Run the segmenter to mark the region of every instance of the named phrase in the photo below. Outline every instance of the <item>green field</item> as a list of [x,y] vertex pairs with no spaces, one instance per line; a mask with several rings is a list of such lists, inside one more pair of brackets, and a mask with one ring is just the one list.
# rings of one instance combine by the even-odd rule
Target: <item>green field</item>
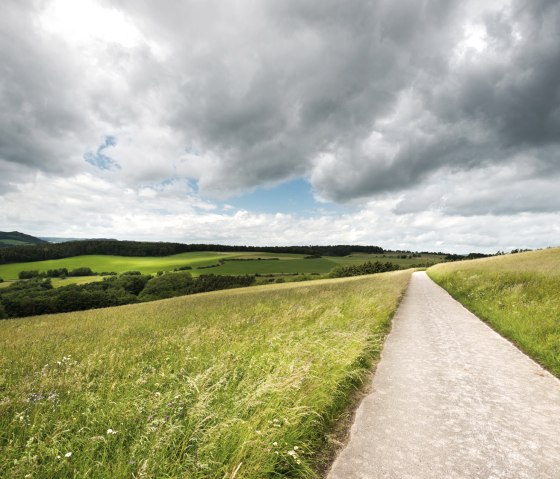
[[[384,254],[371,254],[353,253],[352,255],[341,257],[329,257],[327,258],[341,265],[354,265],[361,264],[368,261],[390,262],[398,265],[402,267],[417,267],[415,266],[427,267],[438,263],[444,261],[445,255],[426,254],[419,257],[408,257],[409,255],[400,254],[391,252],[388,252]],[[405,258],[402,256],[408,256]]]
[[318,459],[331,447],[326,439],[336,420],[345,410],[352,392],[369,373],[390,325],[390,319],[410,278],[410,270],[363,277],[257,287],[209,293],[129,306],[0,322],[0,477],[9,478],[104,478],[145,477],[232,478],[318,477]]
[[[304,259],[305,255],[261,253],[244,253],[191,252],[163,257],[133,257],[102,255],[89,255],[72,257],[63,259],[0,265],[0,276],[5,280],[13,280],[18,278],[18,273],[23,270],[37,270],[42,273],[50,269],[65,268],[69,270],[79,267],[89,267],[96,272],[114,272],[119,273],[134,270],[147,274],[153,274],[159,271],[169,271],[182,266],[192,266],[192,276],[204,274],[237,275],[251,274],[294,274],[327,273],[336,266],[359,264],[371,261],[391,262],[406,267],[420,264],[428,266],[442,260],[441,256],[429,255],[418,258],[402,258],[398,255],[389,253],[385,255],[371,254],[354,254],[344,257],[325,257],[317,259]],[[223,265],[211,268],[195,269],[201,266],[217,264],[219,260],[228,258],[253,258],[255,261],[226,261]],[[280,258],[276,260],[259,261],[255,258]]]
[[195,267],[215,263],[221,258],[231,256],[229,253],[189,252],[165,257],[133,257],[102,255],[88,255],[52,260],[0,265],[0,275],[4,280],[17,279],[19,272],[23,270],[37,270],[41,272],[45,272],[50,269],[65,268],[69,270],[80,267],[88,267],[97,272],[114,272],[119,273],[132,270],[136,270],[148,274],[155,273],[160,270],[171,270],[177,267],[188,265]]
[[509,339],[558,377],[560,376],[560,248],[544,250],[461,262],[441,264],[428,269],[428,274],[453,296],[504,336]]

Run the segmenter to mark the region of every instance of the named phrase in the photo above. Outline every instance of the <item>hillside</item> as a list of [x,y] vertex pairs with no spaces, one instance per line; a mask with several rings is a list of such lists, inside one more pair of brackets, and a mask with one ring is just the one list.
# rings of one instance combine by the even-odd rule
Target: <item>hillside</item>
[[44,244],[48,244],[48,242],[39,238],[29,235],[15,231],[10,232],[0,232],[0,248],[15,246],[38,245]]
[[121,307],[0,322],[0,477],[23,477],[184,477],[203,479],[284,477],[317,478],[318,461],[332,446],[326,438],[347,407],[353,391],[368,374],[379,354],[391,317],[410,278],[410,270],[364,277],[256,287],[240,290],[230,290]]
[[556,375],[560,377],[560,295],[560,247],[551,249],[452,263],[439,264],[428,269],[429,276],[447,290],[456,299]]
[[0,264],[49,260],[65,258],[82,255],[110,255],[143,257],[154,256],[167,256],[175,254],[190,252],[254,252],[280,254],[298,254],[309,255],[314,254],[338,256],[345,256],[355,252],[373,254],[381,254],[385,251],[379,246],[344,245],[275,246],[239,246],[212,244],[193,244],[162,242],[121,241],[117,240],[97,239],[95,240],[85,240],[48,244],[39,246],[22,248],[17,246],[0,250]]

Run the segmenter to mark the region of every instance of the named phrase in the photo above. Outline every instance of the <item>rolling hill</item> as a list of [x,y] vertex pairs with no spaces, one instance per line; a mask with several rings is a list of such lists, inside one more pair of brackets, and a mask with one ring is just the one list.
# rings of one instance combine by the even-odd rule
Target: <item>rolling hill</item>
[[0,232],[0,248],[5,247],[17,246],[34,245],[48,244],[48,242],[39,238],[16,231],[10,232]]

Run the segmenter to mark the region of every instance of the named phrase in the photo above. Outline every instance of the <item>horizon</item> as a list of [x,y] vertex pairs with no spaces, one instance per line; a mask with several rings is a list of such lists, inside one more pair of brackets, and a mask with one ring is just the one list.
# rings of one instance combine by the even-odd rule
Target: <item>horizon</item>
[[101,0],[42,0],[38,2],[7,0],[0,23],[0,58],[4,73],[0,77],[0,229],[18,231],[39,237],[87,238],[258,246],[351,244],[374,245],[401,251],[438,251],[461,254],[547,248],[560,244],[560,158],[560,3],[543,0],[456,1],[360,0],[347,5],[336,2],[167,2],[165,8],[144,2]]
[[[559,245],[551,245],[540,248],[531,249],[517,248],[507,251],[500,250],[490,253],[485,253],[478,251],[466,251],[455,253],[443,250],[406,250],[393,248],[382,245],[377,245],[362,243],[339,243],[295,244],[250,244],[228,243],[218,243],[214,242],[204,243],[191,243],[179,241],[153,240],[124,239],[104,237],[70,237],[40,236],[34,237],[52,244],[56,244],[75,241],[118,241],[143,242],[166,243],[198,244],[246,248],[278,248],[307,248],[318,247],[341,246],[372,247],[380,247],[384,252],[391,253],[414,253],[443,254],[465,256],[472,254],[482,254],[490,256],[540,250],[559,248]],[[16,230],[9,232],[0,232],[1,233],[13,233],[26,234]],[[62,240],[60,241],[51,241],[53,240]]]

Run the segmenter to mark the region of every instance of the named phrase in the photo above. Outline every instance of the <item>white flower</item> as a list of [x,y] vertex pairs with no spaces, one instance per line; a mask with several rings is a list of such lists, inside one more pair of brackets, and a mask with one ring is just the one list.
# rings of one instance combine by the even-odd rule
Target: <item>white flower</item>
[[67,452],[66,454],[65,452],[65,457],[67,457],[67,458],[72,456],[72,452]]
[[277,442],[273,442],[273,446],[277,446],[279,444]]
[[112,435],[117,434],[117,431],[112,430],[110,427],[107,431],[107,435]]

